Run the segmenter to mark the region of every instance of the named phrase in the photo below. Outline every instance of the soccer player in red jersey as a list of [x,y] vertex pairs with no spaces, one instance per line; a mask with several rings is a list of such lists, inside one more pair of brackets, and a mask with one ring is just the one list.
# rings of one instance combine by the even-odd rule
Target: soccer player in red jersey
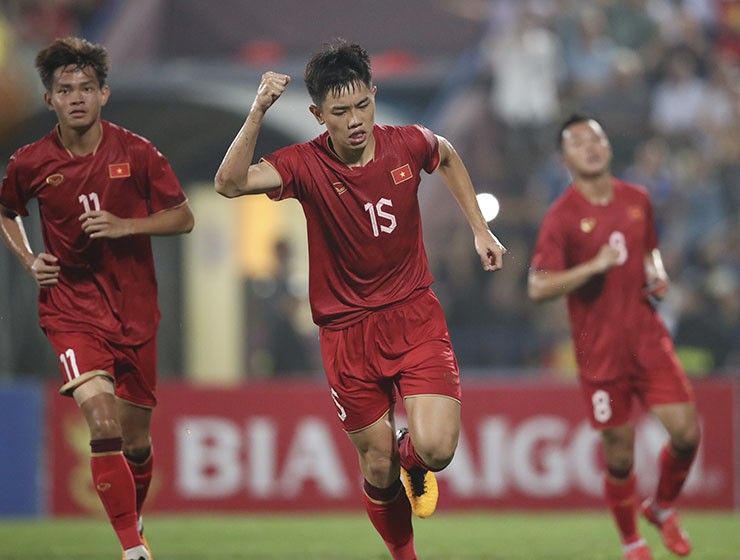
[[[314,321],[319,325],[322,355],[332,399],[343,427],[358,452],[364,483],[364,504],[371,521],[396,560],[415,560],[411,512],[422,518],[431,514],[436,506],[437,488],[433,473],[449,465],[457,445],[460,423],[460,396],[459,373],[441,306],[430,288],[432,280],[423,243],[417,193],[422,173],[438,172],[458,202],[473,231],[475,247],[485,271],[501,268],[505,249],[491,233],[479,209],[472,183],[464,165],[449,142],[421,126],[383,126],[375,124],[375,93],[368,54],[361,46],[337,39],[309,60],[303,77],[312,100],[310,112],[327,131],[311,141],[283,148],[252,164],[256,142],[265,113],[283,93],[291,77],[270,71],[264,74],[246,121],[228,150],[215,178],[216,191],[227,197],[264,193],[274,200],[297,198],[306,214],[310,263],[309,296]],[[403,397],[409,429],[394,431],[394,386]]]
[[[185,233],[192,229],[194,221],[187,199],[168,161],[145,139],[100,118],[111,91],[106,84],[109,58],[104,48],[78,38],[59,39],[37,55],[36,66],[46,90],[44,97],[48,108],[56,113],[58,124],[47,136],[14,152],[0,188],[0,233],[5,244],[39,285],[39,322],[58,357],[62,378],[61,394],[74,397],[90,429],[92,480],[123,549],[125,560],[150,560],[139,517],[152,476],[153,460],[149,426],[156,401],[156,333],[159,317],[154,264],[149,236]],[[27,204],[32,197],[38,199],[45,250],[36,255],[29,246],[20,217],[28,215]]]
[[581,385],[592,426],[600,432],[606,460],[604,492],[623,543],[625,560],[650,560],[651,552],[638,531],[636,485],[633,472],[634,454],[634,426],[631,420],[631,402],[634,395],[665,427],[670,437],[660,455],[658,491],[639,506],[644,516],[659,529],[665,545],[677,555],[687,555],[692,550],[689,540],[678,524],[673,505],[690,470],[701,437],[692,388],[675,355],[672,341],[650,299],[663,297],[670,284],[659,253],[652,207],[646,189],[615,179],[610,172],[612,153],[608,138],[598,122],[584,115],[574,115],[563,123],[557,142],[564,163],[571,173],[574,181],[544,217],[534,253],[528,281],[529,295],[538,302],[566,295]]

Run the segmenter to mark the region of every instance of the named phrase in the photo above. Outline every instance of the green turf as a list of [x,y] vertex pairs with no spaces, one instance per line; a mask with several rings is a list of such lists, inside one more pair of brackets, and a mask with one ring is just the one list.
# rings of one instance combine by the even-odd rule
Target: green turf
[[[156,560],[349,560],[354,559],[387,560],[391,557],[363,514],[336,515],[250,515],[149,516],[146,520],[146,529]],[[466,513],[438,512],[433,518],[415,521],[416,546],[420,560],[619,560],[621,556],[615,532],[609,517],[603,513],[552,513],[548,514]],[[0,560],[116,560],[120,558],[113,532],[103,519],[73,519],[33,521],[0,520]],[[685,527],[692,537],[696,551],[689,557],[701,560],[740,560],[740,514],[687,512],[682,515]],[[653,550],[654,560],[666,560],[676,558],[664,550],[654,529],[643,524],[642,529]]]

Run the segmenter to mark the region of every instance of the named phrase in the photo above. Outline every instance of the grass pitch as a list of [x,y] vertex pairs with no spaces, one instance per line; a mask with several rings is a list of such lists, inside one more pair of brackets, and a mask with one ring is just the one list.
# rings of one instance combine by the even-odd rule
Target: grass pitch
[[[331,515],[194,515],[172,516],[153,515],[146,518],[146,532],[156,560],[389,560],[390,556],[363,513]],[[616,532],[609,516],[603,512],[526,514],[522,513],[467,513],[439,512],[430,519],[414,521],[416,546],[420,560],[620,560],[621,555]],[[117,541],[105,519],[78,519],[30,520],[0,519],[0,560],[116,560],[121,557]],[[695,549],[690,558],[705,560],[740,560],[740,513],[685,512],[682,516],[684,526],[691,536]],[[654,560],[665,560],[677,558],[664,549],[654,528],[641,521],[641,528],[653,551]]]

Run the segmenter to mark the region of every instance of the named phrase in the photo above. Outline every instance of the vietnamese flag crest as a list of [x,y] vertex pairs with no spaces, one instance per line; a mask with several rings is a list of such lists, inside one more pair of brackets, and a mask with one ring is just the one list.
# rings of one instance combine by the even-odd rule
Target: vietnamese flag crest
[[397,185],[412,178],[413,176],[409,163],[397,168],[392,170],[391,173],[395,185]]
[[109,173],[109,178],[113,179],[130,177],[131,175],[130,165],[127,161],[126,163],[117,163],[108,165]]

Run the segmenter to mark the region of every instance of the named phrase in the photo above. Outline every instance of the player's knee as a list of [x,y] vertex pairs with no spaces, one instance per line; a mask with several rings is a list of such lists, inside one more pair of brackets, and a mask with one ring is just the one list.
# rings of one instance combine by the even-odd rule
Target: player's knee
[[123,452],[127,460],[133,463],[142,464],[148,460],[151,454],[151,446],[148,442],[148,438],[134,444],[127,442],[124,438],[123,448]]
[[386,487],[397,478],[398,464],[394,467],[393,460],[389,457],[383,457],[377,456],[366,457],[363,463],[363,473],[368,481],[379,487]]
[[624,459],[622,460],[617,460],[612,463],[607,463],[606,470],[611,478],[617,480],[624,480],[630,477],[633,470],[633,460]]
[[698,447],[701,438],[698,423],[694,422],[688,422],[680,429],[674,431],[671,438],[671,445],[674,451],[680,455],[692,455]]
[[457,444],[457,440],[453,438],[449,438],[446,440],[439,441],[425,446],[415,446],[416,451],[419,456],[424,462],[428,466],[435,471],[441,470],[448,466],[454,457]]
[[115,438],[121,438],[121,428],[118,420],[113,417],[96,417],[89,421],[90,436],[92,440]]

